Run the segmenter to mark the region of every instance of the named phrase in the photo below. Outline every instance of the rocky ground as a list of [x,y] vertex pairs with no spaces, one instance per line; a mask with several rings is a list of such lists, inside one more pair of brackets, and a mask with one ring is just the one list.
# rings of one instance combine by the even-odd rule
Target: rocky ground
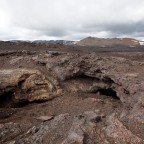
[[55,47],[55,51],[51,51],[51,49],[43,50],[21,50],[13,49],[5,51],[4,49],[0,51],[0,133],[0,143],[3,144],[144,144],[144,88],[144,53],[136,52],[130,53],[106,53],[84,52],[77,50]]

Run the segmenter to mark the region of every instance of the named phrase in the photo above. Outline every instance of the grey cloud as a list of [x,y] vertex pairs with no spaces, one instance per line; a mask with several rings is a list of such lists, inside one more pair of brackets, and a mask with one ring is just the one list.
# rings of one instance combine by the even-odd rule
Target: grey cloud
[[54,29],[50,29],[42,31],[40,32],[46,35],[58,37],[62,37],[67,35],[68,34],[66,30],[62,29],[58,28],[60,29],[54,28],[56,29],[52,28]]
[[110,30],[115,33],[122,34],[126,33],[127,34],[131,34],[137,32],[139,33],[140,32],[144,31],[144,24],[140,23],[129,23],[131,24],[126,24],[118,25],[120,24],[108,26],[107,29]]
[[1,19],[0,32],[1,34],[0,39],[8,39],[12,38],[21,39],[67,39],[74,40],[83,38],[87,36],[108,37],[114,37],[127,36],[139,38],[144,39],[144,11],[143,13],[144,1],[142,0],[126,0],[128,1],[122,0],[118,1],[114,0],[75,0],[71,1],[65,0],[40,0],[42,1],[36,0],[0,0],[1,3],[0,8],[0,21]]

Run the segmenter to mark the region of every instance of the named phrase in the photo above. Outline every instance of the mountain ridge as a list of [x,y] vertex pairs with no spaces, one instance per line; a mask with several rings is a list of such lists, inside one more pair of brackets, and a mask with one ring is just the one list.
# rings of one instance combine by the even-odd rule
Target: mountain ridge
[[144,45],[144,41],[135,39],[133,38],[101,38],[93,37],[89,36],[91,37],[87,37],[78,41],[66,40],[36,40],[32,41],[18,40],[10,40],[10,42],[17,43],[26,42],[34,44],[42,44],[46,45],[53,44],[58,44],[69,45],[74,46],[72,45],[81,46],[93,46],[104,47],[119,46],[117,45],[122,46],[129,46],[131,47],[142,46]]

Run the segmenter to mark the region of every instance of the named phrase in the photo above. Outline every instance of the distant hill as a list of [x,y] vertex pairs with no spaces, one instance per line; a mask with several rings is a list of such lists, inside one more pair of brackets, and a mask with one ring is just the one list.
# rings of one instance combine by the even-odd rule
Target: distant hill
[[35,40],[37,41],[33,41],[32,43],[43,44],[60,44],[69,45],[73,45],[77,42],[73,41],[59,40]]
[[128,46],[134,47],[137,46],[144,45],[144,41],[140,41],[135,39],[129,38],[100,38],[92,37],[88,37],[86,38],[85,38],[81,40],[78,42],[77,41],[77,45],[82,46],[98,46],[102,47],[111,46],[119,45]]

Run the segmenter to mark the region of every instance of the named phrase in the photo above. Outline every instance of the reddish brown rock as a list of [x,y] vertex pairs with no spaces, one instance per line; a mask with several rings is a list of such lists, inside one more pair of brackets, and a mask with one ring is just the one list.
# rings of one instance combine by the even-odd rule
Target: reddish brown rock
[[105,129],[106,135],[112,140],[110,141],[118,144],[124,143],[127,144],[129,143],[134,144],[142,144],[143,140],[142,142],[142,139],[136,136],[129,130],[116,118],[115,117],[114,113],[113,115],[112,115],[108,117],[106,122],[107,124],[107,128]]

